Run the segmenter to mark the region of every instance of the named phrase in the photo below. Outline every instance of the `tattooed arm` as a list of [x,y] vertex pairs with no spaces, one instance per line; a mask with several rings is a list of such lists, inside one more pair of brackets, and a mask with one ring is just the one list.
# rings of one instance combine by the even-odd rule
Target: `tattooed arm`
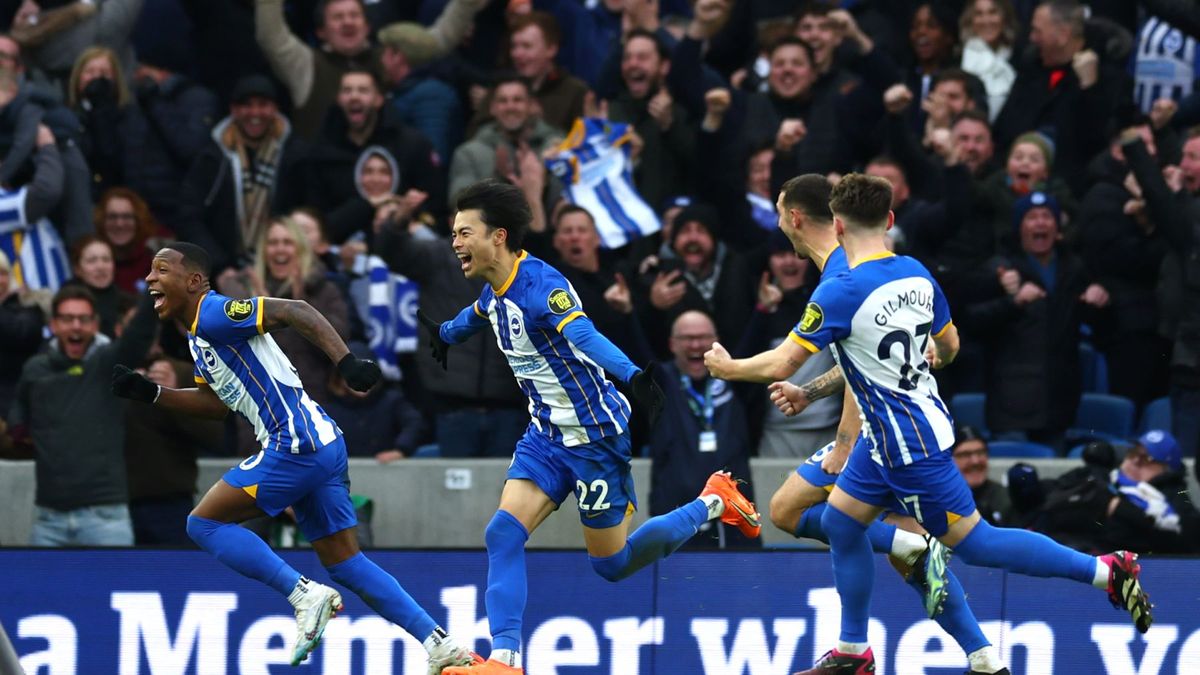
[[325,317],[305,301],[274,298],[263,298],[263,315],[262,324],[265,332],[290,327],[294,329],[311,343],[319,348],[337,365],[349,352],[348,347]]
[[844,391],[844,399],[842,412],[836,435],[834,448],[825,458],[822,462],[822,470],[827,473],[838,474],[842,471],[860,432],[862,422],[857,405],[850,388],[846,387]]
[[772,383],[769,387],[772,402],[776,405],[783,414],[789,417],[794,416],[802,412],[812,403],[840,392],[844,389],[844,381],[840,367],[836,365],[828,371],[800,387],[785,381]]

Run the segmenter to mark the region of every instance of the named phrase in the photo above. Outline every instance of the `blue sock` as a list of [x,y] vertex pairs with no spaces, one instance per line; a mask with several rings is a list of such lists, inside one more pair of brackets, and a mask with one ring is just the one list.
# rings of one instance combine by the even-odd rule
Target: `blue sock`
[[[983,634],[975,617],[966,599],[965,594],[960,582],[950,569],[946,569],[947,595],[943,610],[934,620],[951,636],[967,655],[991,644]],[[915,580],[920,577],[914,576],[910,584],[923,599],[923,593]]]
[[[827,502],[821,502],[812,506],[805,510],[796,529],[795,536],[813,539],[828,544],[829,540],[821,526],[822,515],[828,506]],[[893,544],[897,527],[881,520],[876,520],[867,528],[866,532],[874,551],[878,553],[890,554]]]
[[668,513],[650,519],[629,536],[625,547],[619,553],[603,558],[588,557],[597,574],[610,581],[618,581],[629,576],[646,565],[666,557],[695,535],[701,525],[708,520],[708,509],[703,501],[697,499]]
[[822,526],[830,541],[835,585],[841,599],[842,613],[840,640],[852,643],[866,643],[868,634],[869,609],[874,577],[874,562],[870,542],[866,533],[867,528],[830,504],[822,516]]
[[491,634],[493,650],[507,649],[513,651],[520,651],[522,619],[527,599],[527,578],[524,547],[529,535],[527,530],[514,516],[503,510],[498,510],[485,529],[485,540],[489,559],[488,584],[485,594],[485,601]]
[[1096,574],[1096,563],[1093,557],[1060,545],[1044,535],[1023,529],[993,527],[981,519],[968,535],[953,548],[961,560],[970,565],[1003,569],[1028,576],[1067,578],[1091,585]]
[[215,556],[220,562],[243,575],[261,582],[273,588],[286,597],[292,592],[301,575],[287,564],[257,535],[237,524],[225,523],[191,515],[187,519],[186,529],[190,538],[204,550]]
[[423,641],[438,625],[421,606],[409,595],[395,578],[360,552],[350,558],[326,568],[334,581],[352,591],[381,616],[404,629],[419,641]]

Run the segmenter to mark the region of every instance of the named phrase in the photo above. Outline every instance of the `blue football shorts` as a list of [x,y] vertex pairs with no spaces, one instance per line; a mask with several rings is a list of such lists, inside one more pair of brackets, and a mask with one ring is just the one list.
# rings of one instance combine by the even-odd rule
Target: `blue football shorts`
[[937,537],[944,536],[951,524],[975,511],[975,502],[971,492],[948,451],[939,452],[910,464],[886,467],[874,460],[869,447],[864,447],[865,439],[860,439],[843,472],[836,477],[836,485],[851,496],[865,503],[889,509],[912,516],[931,534]]
[[289,449],[267,448],[230,469],[222,476],[225,482],[250,494],[259,508],[273,518],[289,506],[293,507],[300,530],[310,542],[358,525],[349,490],[350,483],[345,442],[340,435],[335,441],[314,452],[291,453]]
[[554,441],[531,425],[516,445],[512,462],[506,478],[531,480],[558,506],[573,491],[577,499],[580,521],[585,527],[600,529],[616,526],[636,510],[637,504],[630,464],[631,441],[627,432],[585,444],[569,447]]

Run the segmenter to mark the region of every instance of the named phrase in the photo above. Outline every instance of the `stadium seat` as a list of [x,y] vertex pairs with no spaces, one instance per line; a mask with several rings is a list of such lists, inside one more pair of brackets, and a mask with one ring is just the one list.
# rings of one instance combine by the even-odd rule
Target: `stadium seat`
[[1090,440],[1123,440],[1128,438],[1134,433],[1135,407],[1132,401],[1123,397],[1105,394],[1083,393],[1080,403],[1074,427],[1067,431],[1067,441],[1081,443]]
[[994,458],[1054,458],[1058,456],[1054,449],[1048,446],[1036,443],[1016,441],[994,441],[988,443],[988,454]]
[[1172,420],[1170,400],[1167,396],[1149,402],[1143,410],[1138,430],[1139,435],[1153,429],[1168,430],[1172,429]]
[[427,444],[418,447],[413,455],[413,458],[441,458],[440,447],[436,444]]
[[1082,391],[1086,393],[1108,394],[1108,374],[1106,358],[1089,343],[1083,341],[1080,345],[1080,352],[1082,383]]
[[950,410],[956,425],[968,425],[974,427],[986,438],[990,437],[986,427],[986,405],[985,393],[961,393],[954,396],[950,402]]

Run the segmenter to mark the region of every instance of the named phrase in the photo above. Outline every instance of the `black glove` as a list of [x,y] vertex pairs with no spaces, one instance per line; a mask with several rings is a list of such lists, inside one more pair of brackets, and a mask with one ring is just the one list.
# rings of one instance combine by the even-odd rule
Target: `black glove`
[[160,386],[150,381],[140,374],[121,364],[114,365],[111,389],[112,393],[119,397],[147,403],[154,403],[160,392]]
[[440,363],[445,371],[447,368],[447,356],[450,345],[440,337],[440,331],[441,323],[433,320],[424,314],[422,310],[418,309],[417,313],[417,317],[420,323],[426,328],[430,335],[429,345],[431,349],[431,355],[436,361]]
[[117,91],[113,81],[105,77],[101,77],[93,80],[86,85],[81,93],[84,100],[90,108],[115,107],[117,102]]
[[651,430],[655,427],[664,406],[665,395],[653,378],[653,374],[657,367],[657,362],[651,361],[643,370],[633,376],[629,382],[631,394],[638,406],[648,413]]
[[381,368],[373,361],[359,358],[349,352],[337,365],[338,371],[351,389],[361,392],[367,392],[382,378]]

